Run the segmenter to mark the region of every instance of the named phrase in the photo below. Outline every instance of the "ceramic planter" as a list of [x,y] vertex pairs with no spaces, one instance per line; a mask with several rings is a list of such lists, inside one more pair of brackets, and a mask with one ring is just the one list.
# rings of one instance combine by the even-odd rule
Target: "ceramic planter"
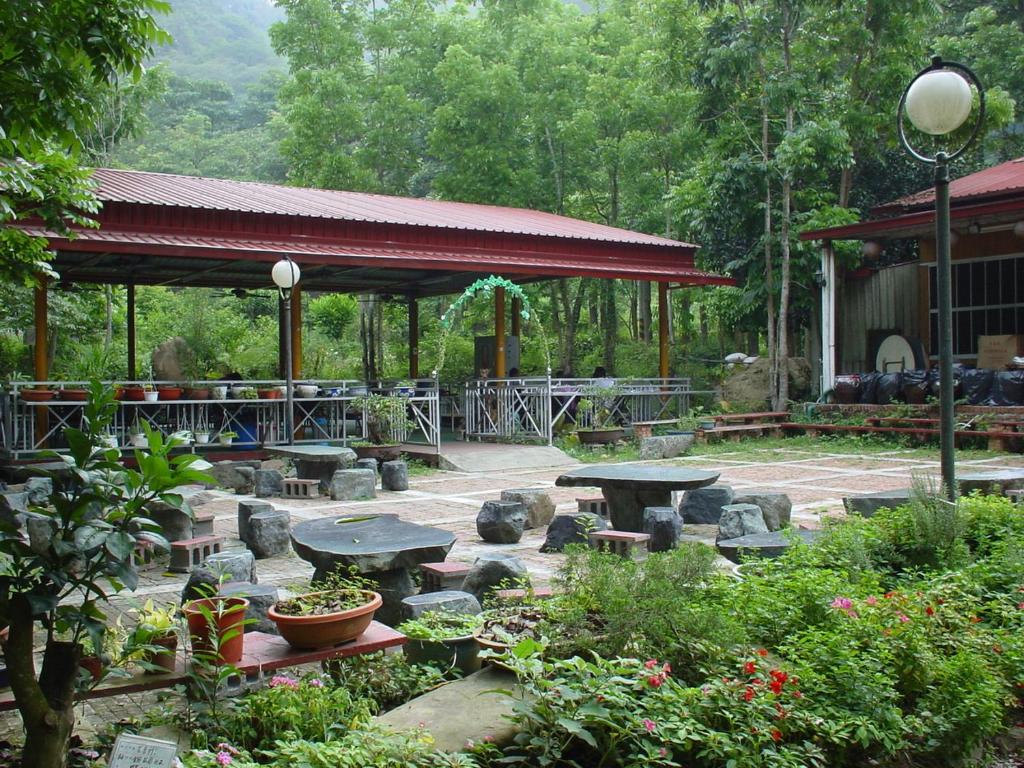
[[196,444],[203,445],[208,444],[210,439],[210,433],[195,433]]
[[433,663],[447,668],[454,667],[467,674],[477,671],[482,665],[479,657],[480,643],[475,635],[440,640],[430,640],[410,639],[403,647],[404,654],[411,663]]
[[133,447],[140,448],[148,448],[148,438],[143,434],[132,435],[131,442]]
[[594,444],[607,444],[617,442],[623,439],[625,431],[621,428],[604,428],[600,429],[579,430],[577,434],[581,444],[589,445]]
[[243,650],[245,613],[250,601],[237,597],[213,597],[189,601],[182,609],[186,617],[193,652],[213,655],[218,647],[220,651],[212,662],[216,664],[235,663],[241,661]]
[[225,400],[227,396],[228,387],[218,385],[210,388],[210,393],[211,399],[218,400]]
[[155,390],[144,390],[143,392],[144,402],[157,402],[160,397],[160,393]]
[[[268,609],[267,615],[277,626],[280,634],[293,647],[303,649],[314,649],[330,647],[353,640],[363,633],[372,621],[375,612],[382,604],[381,594],[368,590],[359,590],[366,598],[367,602],[358,607],[333,613],[317,615],[292,616],[279,613],[274,605]],[[315,592],[308,596],[326,594],[323,592]]]
[[302,398],[311,398],[315,397],[319,389],[317,385],[296,385],[295,389],[297,397]]

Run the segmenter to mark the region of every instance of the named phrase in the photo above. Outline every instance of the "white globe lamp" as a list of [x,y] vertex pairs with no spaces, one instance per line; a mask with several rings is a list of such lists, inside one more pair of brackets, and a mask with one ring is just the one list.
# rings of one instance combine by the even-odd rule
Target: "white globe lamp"
[[972,104],[972,95],[970,86],[966,80],[956,72],[948,70],[937,70],[923,75],[914,81],[907,92],[906,99],[907,114],[914,126],[925,133],[933,135],[945,135],[959,128],[969,116]]
[[274,283],[283,290],[290,290],[298,283],[301,273],[297,264],[289,259],[284,259],[277,262],[272,269],[272,278]]

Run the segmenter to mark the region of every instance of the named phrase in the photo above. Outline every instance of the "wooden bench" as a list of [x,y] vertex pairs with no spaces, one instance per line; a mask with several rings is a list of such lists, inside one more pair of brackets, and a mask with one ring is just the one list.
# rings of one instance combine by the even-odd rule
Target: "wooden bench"
[[742,424],[749,425],[758,422],[783,422],[790,418],[790,413],[783,411],[776,411],[774,412],[758,412],[731,414],[719,414],[712,417],[716,424]]
[[626,531],[608,530],[591,532],[588,537],[589,543],[592,549],[609,552],[624,557],[639,560],[647,556],[650,539],[650,534]]
[[[374,620],[363,634],[349,643],[324,649],[304,650],[292,648],[281,636],[258,632],[245,633],[243,658],[235,667],[248,679],[257,679],[269,672],[284,668],[371,653],[404,644],[408,638],[391,628]],[[76,693],[76,700],[99,698],[174,687],[188,682],[185,652],[178,651],[175,670],[164,674],[144,674],[141,670],[127,677],[112,677],[89,690]],[[12,692],[8,690],[0,694],[0,711],[10,711],[16,708]]]
[[421,593],[425,593],[450,590],[460,590],[465,577],[469,573],[471,566],[463,563],[448,561],[421,563],[419,567],[421,575]]
[[[940,435],[939,428],[925,426],[913,427],[902,427],[834,424],[808,424],[787,422],[778,426],[787,431],[801,431],[813,434],[843,432],[857,434],[883,434],[908,435],[922,438]],[[1011,440],[1019,437],[1019,433],[976,430],[955,430],[954,435],[957,440],[974,437],[988,439],[988,449],[994,451],[1007,451]]]
[[697,438],[702,441],[709,442],[713,440],[726,440],[737,441],[745,436],[777,436],[781,434],[781,425],[775,422],[764,424],[738,424],[722,426],[718,426],[713,430],[697,430]]

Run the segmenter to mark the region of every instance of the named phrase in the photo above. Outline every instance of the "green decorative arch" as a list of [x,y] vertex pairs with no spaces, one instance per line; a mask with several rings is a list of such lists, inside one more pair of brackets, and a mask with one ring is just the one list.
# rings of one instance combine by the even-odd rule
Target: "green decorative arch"
[[442,329],[438,359],[435,375],[439,375],[444,366],[449,335],[456,321],[470,301],[479,294],[490,296],[496,288],[504,288],[506,293],[520,299],[521,303],[520,317],[539,332],[544,354],[546,370],[550,371],[550,351],[548,341],[542,325],[536,318],[528,297],[521,286],[505,278],[492,275],[486,278],[479,279],[466,288],[458,298],[445,312],[441,318]]

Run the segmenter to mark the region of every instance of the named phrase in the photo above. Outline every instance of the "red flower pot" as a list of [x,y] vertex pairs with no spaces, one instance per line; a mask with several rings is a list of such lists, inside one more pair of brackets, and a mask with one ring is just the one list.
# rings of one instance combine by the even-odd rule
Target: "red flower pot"
[[250,601],[237,597],[213,597],[190,601],[182,608],[187,620],[191,644],[193,652],[212,655],[219,649],[215,664],[237,663],[241,660],[243,651],[245,613]]
[[365,595],[367,602],[355,608],[327,614],[292,616],[279,613],[273,606],[268,609],[267,615],[277,626],[282,637],[293,647],[303,649],[315,649],[329,647],[353,640],[363,633],[372,621],[375,612],[382,604],[381,594],[368,590],[359,590]]

